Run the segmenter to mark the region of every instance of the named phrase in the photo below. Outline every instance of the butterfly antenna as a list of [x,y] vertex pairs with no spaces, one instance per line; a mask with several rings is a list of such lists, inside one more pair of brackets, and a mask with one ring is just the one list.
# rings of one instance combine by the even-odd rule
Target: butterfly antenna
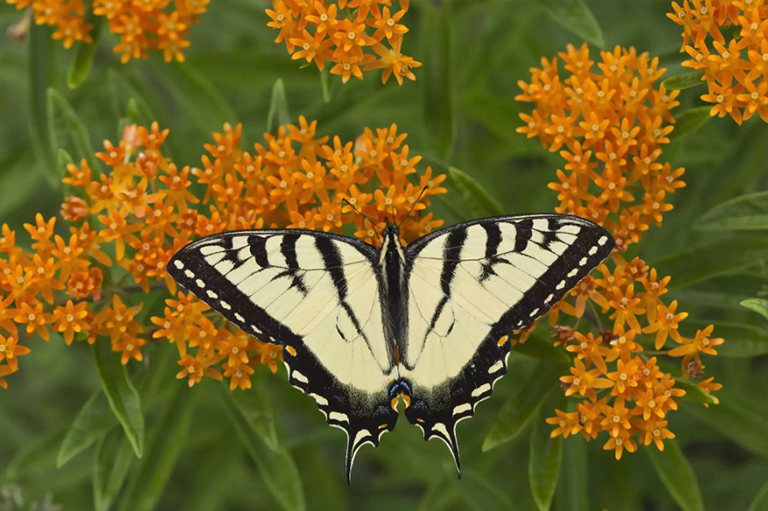
[[346,204],[363,218],[369,221],[374,229],[374,231],[377,235],[379,239],[381,245],[383,245],[383,239],[377,229],[380,229],[372,219],[368,216],[364,214],[353,205],[346,199],[342,199],[342,202]]
[[[408,218],[414,209],[416,205],[420,202],[420,200],[427,189],[427,185],[423,187],[419,195],[416,200],[412,205],[407,214],[403,219],[403,221]],[[401,224],[398,224],[398,228],[399,228]]]

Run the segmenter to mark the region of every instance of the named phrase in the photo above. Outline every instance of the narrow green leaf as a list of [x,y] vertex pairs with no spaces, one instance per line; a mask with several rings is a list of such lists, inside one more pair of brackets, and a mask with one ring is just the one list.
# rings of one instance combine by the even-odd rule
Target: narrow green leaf
[[541,404],[553,390],[559,386],[559,377],[563,372],[562,365],[539,362],[533,372],[534,376],[526,384],[503,405],[491,425],[482,445],[483,451],[488,451],[502,444],[513,440],[525,427],[535,414]]
[[109,342],[101,340],[94,343],[94,354],[101,381],[102,387],[107,397],[110,407],[121,424],[126,435],[137,457],[141,457],[143,452],[144,438],[144,418],[142,412],[139,394],[129,379],[124,366],[120,362],[118,354],[112,352]]
[[449,160],[452,153],[456,134],[455,103],[452,58],[451,2],[442,3],[440,12],[435,12],[434,8],[426,4],[422,6],[423,42],[424,79],[422,84],[423,96],[423,119],[427,141],[433,152],[444,160]]
[[530,438],[530,453],[528,470],[530,486],[535,503],[540,511],[546,511],[550,509],[555,490],[559,479],[562,461],[562,448],[563,436],[553,438],[549,435],[553,429],[545,421],[546,414],[542,409],[535,417]]
[[81,41],[77,45],[75,56],[68,71],[67,78],[67,83],[70,88],[75,88],[84,82],[88,75],[99,41],[105,16],[94,16],[91,7],[86,18],[86,22],[92,24],[92,29],[90,33],[93,42],[87,44]]
[[674,376],[675,383],[675,387],[684,390],[686,393],[683,398],[694,402],[709,404],[715,404],[716,402],[715,398],[710,394],[706,392],[697,384],[686,378]]
[[768,300],[760,298],[751,298],[744,300],[739,303],[744,307],[760,314],[768,320]]
[[[261,438],[259,431],[253,428],[231,396],[225,394],[221,400],[243,445],[253,460],[267,488],[284,510],[289,511],[303,511],[306,507],[300,476],[297,466],[287,449],[283,446],[273,452]],[[224,386],[220,386],[222,393],[230,393]]]
[[752,502],[748,510],[749,511],[768,511],[768,480],[759,490]]
[[324,102],[328,103],[331,101],[333,94],[330,83],[330,71],[327,66],[323,71],[320,72],[320,76],[321,88],[323,96]]
[[278,452],[280,447],[271,400],[265,385],[260,384],[256,386],[248,392],[228,393],[252,428],[263,442],[274,451]]
[[762,237],[751,237],[725,240],[689,248],[656,261],[653,265],[661,275],[673,275],[669,285],[670,289],[682,287],[707,280],[714,277],[739,271],[768,259],[768,241]]
[[603,33],[594,15],[584,1],[580,0],[540,0],[549,16],[562,27],[601,49],[605,49],[605,41]]
[[568,364],[572,361],[563,347],[555,347],[552,340],[536,334],[532,334],[524,343],[520,343],[515,346],[513,350],[526,356],[542,360],[564,364]]
[[690,134],[697,130],[707,123],[711,118],[711,107],[707,106],[695,107],[683,111],[676,117],[676,121],[673,132],[669,136],[670,140],[675,140]]
[[711,324],[714,325],[713,337],[723,338],[725,342],[715,348],[720,356],[727,357],[750,357],[763,355],[768,353],[768,330],[744,323],[717,321],[705,321],[692,319],[685,322],[688,327],[702,329]]
[[643,450],[648,454],[662,482],[679,506],[685,511],[703,511],[704,507],[699,485],[695,474],[689,462],[683,453],[675,439],[666,439],[664,443],[664,451],[658,451],[654,446]]
[[717,231],[750,230],[768,230],[768,191],[763,191],[740,196],[720,204],[710,210],[700,217],[695,226],[698,230]]
[[746,402],[737,395],[726,393],[725,389],[717,394],[721,404],[705,408],[696,403],[683,402],[680,407],[689,415],[709,426],[747,451],[768,459],[768,417],[751,402]]
[[54,55],[56,43],[52,40],[50,27],[31,23],[29,31],[29,86],[31,139],[38,154],[41,154],[47,175],[55,182],[59,179],[57,172],[54,136],[51,131],[50,115],[47,98],[47,91],[55,75],[55,62]]
[[689,88],[706,83],[703,81],[704,73],[703,69],[685,73],[667,78],[662,82],[662,86],[669,90],[680,90]]
[[[57,90],[48,88],[47,100],[51,118],[60,116],[63,120],[67,133],[68,138],[71,142],[74,156],[78,160],[85,159],[94,172],[101,172],[102,167],[100,162],[96,157],[90,142],[88,131],[83,121],[67,101]],[[57,140],[54,132],[52,135],[55,147],[60,147],[64,145],[63,141]]]
[[581,438],[572,438],[563,442],[563,461],[561,471],[561,482],[558,486],[556,501],[558,509],[567,510],[587,510],[591,509],[589,497],[587,451],[586,442]]
[[102,391],[98,391],[92,395],[79,412],[69,429],[61,445],[57,458],[57,467],[60,468],[75,456],[87,448],[102,437],[104,433],[116,425],[116,419],[110,408],[108,400]]
[[177,460],[184,446],[190,425],[191,414],[194,398],[198,393],[187,388],[177,382],[175,392],[161,420],[154,426],[146,455],[141,461],[138,469],[132,476],[120,505],[121,511],[151,511],[155,509],[170,477]]
[[267,119],[267,132],[275,132],[279,126],[290,124],[291,120],[284,83],[282,79],[278,78],[273,85],[270,104]]
[[129,470],[134,459],[132,447],[120,429],[114,428],[101,439],[95,452],[93,471],[93,491],[94,507],[96,511],[108,511],[122,487]]
[[448,172],[455,189],[459,192],[466,206],[468,213],[474,218],[478,218],[503,215],[504,211],[500,205],[481,184],[468,174],[454,167],[449,167]]

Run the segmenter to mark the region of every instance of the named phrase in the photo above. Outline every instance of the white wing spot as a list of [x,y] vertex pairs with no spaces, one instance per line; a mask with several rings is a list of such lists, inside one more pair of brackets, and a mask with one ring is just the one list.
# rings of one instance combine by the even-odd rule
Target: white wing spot
[[567,274],[568,277],[572,277],[576,275],[578,273],[578,269],[574,268]]
[[546,303],[552,300],[554,296],[554,294],[550,294],[550,296],[549,294],[545,300],[545,304]]
[[214,299],[218,299],[218,294],[211,290],[208,290],[207,293],[209,297]]
[[535,316],[538,313],[539,309],[537,308],[533,310],[532,310],[530,314],[531,317]]
[[349,422],[349,419],[347,415],[343,413],[339,412],[331,411],[328,417],[329,419],[338,421],[343,422]]
[[218,303],[220,303],[220,306],[226,310],[230,310],[231,308],[231,306],[226,302],[222,300]]
[[504,365],[501,360],[499,360],[489,368],[488,373],[491,374],[495,373],[503,369]]
[[598,244],[601,246],[604,245],[607,241],[608,240],[607,236],[603,236],[598,240]]
[[595,248],[594,246],[588,251],[589,255],[594,255],[597,251],[598,250],[596,246]]
[[245,321],[244,317],[240,315],[240,314],[236,312],[234,315],[237,320],[241,322],[243,322]]
[[174,263],[175,267],[179,269],[183,269],[184,268],[184,264],[179,260],[175,260]]
[[185,276],[188,278],[194,278],[194,273],[190,270],[185,270]]
[[491,388],[490,384],[486,383],[482,385],[481,385],[471,392],[471,396],[476,398],[480,396],[491,389]]
[[586,257],[584,257],[579,261],[579,265],[582,266],[586,264],[588,260]]
[[316,402],[319,406],[326,406],[329,404],[327,400],[322,396],[314,393],[310,393],[312,394],[309,394]]
[[464,403],[464,404],[457,405],[453,410],[453,415],[457,415],[472,410],[472,406],[468,403]]
[[432,428],[433,430],[443,434],[445,438],[449,438],[448,432],[446,427],[445,424],[441,423],[435,423],[433,427]]
[[564,288],[565,286],[565,280],[563,280],[557,285],[556,289],[559,290]]
[[308,381],[307,377],[298,371],[294,370],[291,375],[294,379],[302,383],[306,384],[309,382]]
[[197,279],[196,282],[197,286],[201,288],[205,288],[205,283],[201,279]]

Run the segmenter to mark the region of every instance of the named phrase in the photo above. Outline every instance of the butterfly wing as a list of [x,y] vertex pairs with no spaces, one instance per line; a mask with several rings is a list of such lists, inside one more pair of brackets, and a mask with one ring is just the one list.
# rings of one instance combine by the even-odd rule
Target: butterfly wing
[[594,268],[609,255],[614,245],[613,239],[603,228],[578,217],[551,214],[499,217],[476,220],[437,231],[418,240],[407,247],[408,331],[407,340],[400,354],[402,376],[412,383],[413,394],[410,406],[406,410],[407,419],[423,429],[425,439],[438,438],[448,444],[459,470],[459,455],[455,429],[457,422],[473,415],[476,403],[490,397],[495,381],[506,373],[509,343],[499,343],[503,337],[526,326],[545,313]]
[[395,427],[397,414],[390,405],[388,386],[396,375],[393,349],[385,343],[379,279],[374,265],[376,250],[371,246],[354,239],[322,232],[290,230],[259,230],[222,233],[200,239],[181,249],[168,264],[168,271],[174,279],[246,332],[263,341],[282,345],[284,362],[292,385],[314,398],[329,424],[344,430],[348,437],[347,456],[347,473],[349,477],[356,452],[365,443],[377,446],[381,435]]

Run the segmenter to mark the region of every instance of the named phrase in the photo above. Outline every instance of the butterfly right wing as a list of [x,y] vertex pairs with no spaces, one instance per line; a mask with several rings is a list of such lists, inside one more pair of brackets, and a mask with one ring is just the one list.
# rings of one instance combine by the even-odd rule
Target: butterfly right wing
[[322,232],[291,230],[256,230],[216,234],[191,243],[179,251],[168,264],[168,272],[178,282],[246,332],[263,341],[282,345],[284,362],[292,385],[314,398],[330,425],[344,430],[348,437],[347,456],[347,474],[349,478],[356,451],[366,443],[378,446],[381,435],[395,427],[397,413],[390,405],[389,387],[396,375],[393,349],[385,343],[379,284],[374,264],[376,251],[373,247],[354,239]]

